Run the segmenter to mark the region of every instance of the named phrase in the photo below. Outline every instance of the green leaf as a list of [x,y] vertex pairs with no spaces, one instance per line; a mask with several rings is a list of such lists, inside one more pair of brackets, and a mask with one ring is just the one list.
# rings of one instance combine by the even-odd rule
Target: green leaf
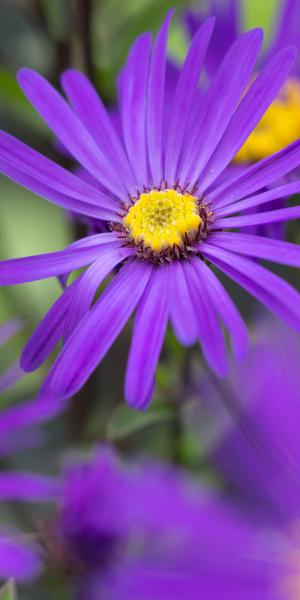
[[17,597],[15,585],[13,580],[10,580],[5,586],[1,588],[0,593],[0,600],[17,600]]
[[123,405],[117,407],[107,425],[107,429],[106,434],[108,439],[112,441],[117,441],[136,433],[145,428],[155,424],[170,420],[172,417],[172,413],[169,407],[160,407],[151,409],[146,412],[135,411]]

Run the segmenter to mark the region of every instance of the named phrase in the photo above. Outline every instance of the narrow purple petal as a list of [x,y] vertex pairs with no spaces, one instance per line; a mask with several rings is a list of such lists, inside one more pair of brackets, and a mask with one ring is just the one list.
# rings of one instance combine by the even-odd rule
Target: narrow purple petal
[[258,264],[245,258],[208,244],[203,244],[201,251],[203,255],[213,262],[217,267],[235,281],[242,287],[268,307],[271,311],[285,321],[292,327],[300,332],[300,294],[286,282],[276,275]]
[[213,305],[212,304],[201,276],[198,270],[198,263],[199,259],[195,258],[190,262],[183,263],[183,267],[186,279],[191,296],[194,305],[195,313],[198,319],[198,336],[201,342],[203,352],[207,361],[210,366],[220,377],[224,377],[227,373],[228,369],[226,346],[224,336]]
[[212,235],[207,243],[224,249],[230,251],[281,264],[286,264],[295,267],[300,267],[300,246],[296,244],[255,235],[227,232],[217,232]]
[[5,286],[43,279],[67,273],[73,270],[84,266],[97,259],[103,250],[100,245],[90,246],[91,247],[64,249],[66,250],[45,254],[37,255],[30,257],[16,258],[0,262],[0,284]]
[[168,266],[154,268],[136,313],[134,328],[126,372],[125,395],[128,403],[131,407],[143,409],[146,407],[151,398],[154,388],[155,371],[163,343],[169,314],[168,299],[168,292],[169,270]]
[[38,368],[46,359],[63,335],[64,327],[68,309],[73,295],[80,278],[77,278],[60,296],[43,318],[27,342],[21,355],[21,365],[24,370],[30,372]]
[[19,71],[18,76],[18,82],[25,95],[51,129],[76,159],[83,166],[89,171],[108,189],[115,194],[117,198],[122,198],[126,190],[122,184],[116,171],[112,168],[108,157],[106,157],[82,123],[66,102],[54,88],[39,74],[29,69],[25,68]]
[[103,293],[90,311],[86,315],[70,337],[48,375],[42,389],[42,395],[56,396],[60,398],[67,398],[79,390],[102,359],[128,320],[138,303],[148,281],[152,268],[151,266],[133,259],[127,262]]
[[[55,204],[67,210],[94,218],[112,221],[120,221],[114,204],[111,200],[109,208],[101,208],[101,197],[104,195],[99,192],[99,205],[93,204],[86,201],[82,201],[57,191],[52,187],[40,182],[38,175],[38,170],[35,177],[27,174],[22,170],[13,165],[9,162],[0,159],[0,172],[27,189]],[[104,203],[108,203],[107,197]]]
[[170,265],[169,299],[170,311],[170,319],[176,336],[181,343],[186,346],[194,345],[198,338],[198,324],[190,293],[186,281],[181,263],[173,261]]
[[180,179],[182,185],[195,184],[222,137],[241,97],[249,81],[256,59],[261,47],[263,37],[262,30],[257,29],[242,34],[235,42],[226,55],[212,83],[204,97],[198,112],[196,124],[191,133],[191,138],[183,159]]
[[129,193],[134,189],[134,178],[128,160],[117,133],[103,104],[96,90],[85,75],[74,69],[69,69],[62,74],[61,80],[63,88],[74,109],[82,122],[104,153],[111,161],[115,166]]
[[213,204],[214,208],[220,208],[226,206],[265,187],[289,173],[293,171],[300,163],[300,141],[297,140],[279,152],[268,157],[243,170],[241,174],[238,172],[206,196],[206,201]]
[[[21,429],[27,428],[28,432],[28,426],[39,424],[45,422],[54,416],[58,415],[63,409],[62,404],[48,403],[43,405],[35,400],[30,400],[14,405],[2,410],[0,414],[0,429],[1,439],[9,436],[7,435],[16,434]],[[29,435],[32,436],[32,430]]]
[[206,288],[212,304],[227,328],[232,342],[233,349],[235,356],[239,359],[243,358],[248,348],[248,331],[244,321],[241,316],[231,298],[212,270],[200,259],[197,263],[195,262],[199,274]]
[[216,227],[225,228],[236,228],[267,224],[271,223],[286,222],[292,220],[300,219],[300,206],[295,207],[291,207],[275,210],[233,217],[224,217],[226,218],[216,220]]
[[255,195],[240,201],[232,203],[222,209],[217,210],[218,217],[222,216],[227,216],[251,208],[262,205],[275,200],[281,199],[300,193],[300,181],[296,181],[281,186],[275,187],[269,190]]
[[125,259],[132,255],[134,251],[132,248],[116,248],[107,250],[85,271],[77,285],[70,301],[64,328],[64,340],[66,341],[81,320],[89,309],[92,303],[97,290],[102,282],[117,265]]
[[0,578],[6,580],[12,578],[18,581],[26,581],[37,577],[41,569],[41,562],[38,555],[37,548],[33,545],[23,543],[22,540],[12,533],[8,533],[0,532]]
[[[209,13],[216,18],[216,25],[212,41],[205,63],[206,70],[210,79],[213,78],[223,58],[230,47],[235,41],[242,29],[242,20],[240,0],[226,0],[225,2],[218,0],[210,0],[208,7]],[[197,12],[188,11],[185,17],[186,26],[189,33],[190,37],[194,36],[200,24],[202,15]]]
[[206,166],[204,171],[201,175],[199,184],[202,191],[205,191],[231,161],[261,119],[269,106],[277,95],[288,75],[295,61],[297,51],[293,48],[287,48],[275,56],[261,72],[241,101],[236,110],[224,134],[213,155]]
[[71,243],[67,248],[85,248],[98,245],[101,246],[107,245],[107,247],[120,246],[120,239],[119,235],[115,232],[105,232],[103,233],[99,233],[93,234],[77,240]]
[[[26,371],[32,371],[38,368],[46,359],[52,350],[63,336],[66,319],[71,300],[80,281],[83,276],[82,273],[61,295],[46,314],[29,339],[21,355],[21,366]],[[118,237],[112,233],[102,233],[87,237],[72,243],[68,248],[83,248],[98,244],[103,246],[102,252],[106,251],[105,244],[109,248],[117,246],[118,248],[120,243]]]
[[141,190],[148,182],[148,166],[146,140],[146,115],[148,74],[149,68],[152,36],[149,34],[143,34],[137,38],[130,51],[127,62],[118,79],[119,100],[124,140],[129,160],[135,175],[137,185]]
[[34,502],[47,501],[56,499],[58,492],[58,486],[57,479],[31,473],[10,472],[0,472],[0,500],[21,501],[27,501]]
[[7,162],[12,166],[30,176],[37,179],[42,183],[62,193],[70,196],[84,202],[88,202],[97,206],[110,209],[115,205],[113,201],[88,183],[28,146],[4,131],[0,131],[0,156],[3,161]]
[[170,126],[167,139],[164,174],[167,182],[175,182],[178,178],[177,168],[183,145],[184,139],[192,105],[195,101],[195,97],[198,91],[199,79],[208,45],[213,29],[215,22],[215,18],[208,18],[199,29],[192,42],[179,76],[178,82],[176,87],[173,108],[170,119]]
[[150,167],[152,175],[152,185],[159,185],[164,175],[163,170],[163,118],[164,106],[165,84],[167,57],[167,45],[169,25],[174,12],[174,10],[170,10],[156,38],[152,53],[148,83],[147,127],[148,154]]

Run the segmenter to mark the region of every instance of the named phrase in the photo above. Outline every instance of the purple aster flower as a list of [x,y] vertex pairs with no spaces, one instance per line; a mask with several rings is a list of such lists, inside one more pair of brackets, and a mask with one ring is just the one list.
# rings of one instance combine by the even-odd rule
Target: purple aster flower
[[[256,161],[282,149],[287,145],[300,137],[300,62],[298,58],[288,78],[275,99],[258,124],[234,158],[235,163],[247,163]],[[243,28],[241,9],[241,4],[239,0],[208,0],[209,12],[216,17],[216,25],[212,43],[208,52],[205,65],[209,78],[213,78],[221,60]],[[272,25],[273,34],[267,48],[262,55],[258,68],[258,72],[262,69],[271,56],[290,44],[300,48],[300,37],[298,24],[300,17],[300,6],[298,0],[280,0],[278,12]],[[195,35],[203,19],[203,14],[190,11],[186,15],[186,24],[191,37]]]
[[[78,391],[107,352],[134,311],[136,316],[125,381],[125,395],[130,406],[145,408],[153,393],[155,372],[169,319],[179,340],[187,346],[200,341],[206,361],[219,376],[227,374],[227,350],[221,323],[226,327],[236,357],[242,357],[247,347],[247,330],[234,304],[209,264],[226,274],[296,329],[300,326],[299,295],[290,285],[249,258],[255,257],[297,267],[300,263],[300,249],[294,244],[225,231],[233,228],[292,220],[300,216],[300,207],[296,207],[251,214],[235,214],[300,191],[300,183],[279,184],[265,192],[266,187],[295,169],[300,164],[300,141],[295,142],[280,152],[218,182],[219,178],[278,93],[295,61],[295,50],[289,47],[275,55],[251,84],[252,72],[262,44],[262,30],[248,31],[236,40],[222,61],[214,79],[204,95],[199,95],[198,82],[214,22],[211,17],[202,25],[194,37],[179,76],[172,103],[165,87],[167,36],[171,17],[169,13],[152,47],[151,34],[142,34],[133,45],[126,64],[118,79],[119,107],[122,123],[122,139],[118,136],[100,99],[86,77],[73,69],[63,73],[62,84],[71,106],[38,74],[28,69],[21,70],[18,80],[27,97],[73,156],[100,182],[101,189],[67,171],[4,132],[0,136],[0,167],[5,174],[38,194],[67,209],[109,222],[111,231],[79,240],[61,252],[4,261],[0,265],[0,283],[8,285],[60,275],[88,266],[66,289],[35,330],[23,353],[21,366],[28,371],[38,368],[61,338],[65,344],[44,382],[42,394],[64,399]],[[96,292],[109,273],[117,271],[113,279],[93,305]]]

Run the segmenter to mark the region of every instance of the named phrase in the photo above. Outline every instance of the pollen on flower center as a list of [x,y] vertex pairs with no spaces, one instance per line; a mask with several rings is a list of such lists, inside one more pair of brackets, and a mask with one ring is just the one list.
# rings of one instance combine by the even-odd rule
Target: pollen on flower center
[[154,253],[160,253],[165,250],[171,249],[175,247],[182,249],[188,240],[194,241],[203,222],[199,212],[199,202],[195,197],[187,193],[180,193],[174,189],[168,189],[164,190],[153,190],[147,193],[141,194],[138,200],[129,209],[123,221],[128,238],[138,246],[142,246]]
[[291,78],[287,80],[280,93],[271,105],[247,140],[234,158],[234,162],[253,162],[259,160],[277,152],[300,137],[300,82],[296,79]]

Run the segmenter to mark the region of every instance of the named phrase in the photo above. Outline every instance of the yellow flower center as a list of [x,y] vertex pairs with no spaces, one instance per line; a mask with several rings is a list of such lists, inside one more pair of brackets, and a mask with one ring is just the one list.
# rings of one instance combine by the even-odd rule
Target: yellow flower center
[[300,82],[296,79],[289,79],[283,87],[280,93],[271,105],[245,143],[234,158],[234,162],[254,162],[277,152],[295,140],[300,136]]
[[157,253],[175,246],[182,248],[188,239],[191,242],[195,240],[200,227],[203,221],[199,213],[199,205],[197,199],[190,194],[180,193],[173,189],[167,189],[158,191],[153,190],[148,193],[143,193],[136,202],[128,211],[123,221],[128,237],[138,246],[149,248],[152,252]]

